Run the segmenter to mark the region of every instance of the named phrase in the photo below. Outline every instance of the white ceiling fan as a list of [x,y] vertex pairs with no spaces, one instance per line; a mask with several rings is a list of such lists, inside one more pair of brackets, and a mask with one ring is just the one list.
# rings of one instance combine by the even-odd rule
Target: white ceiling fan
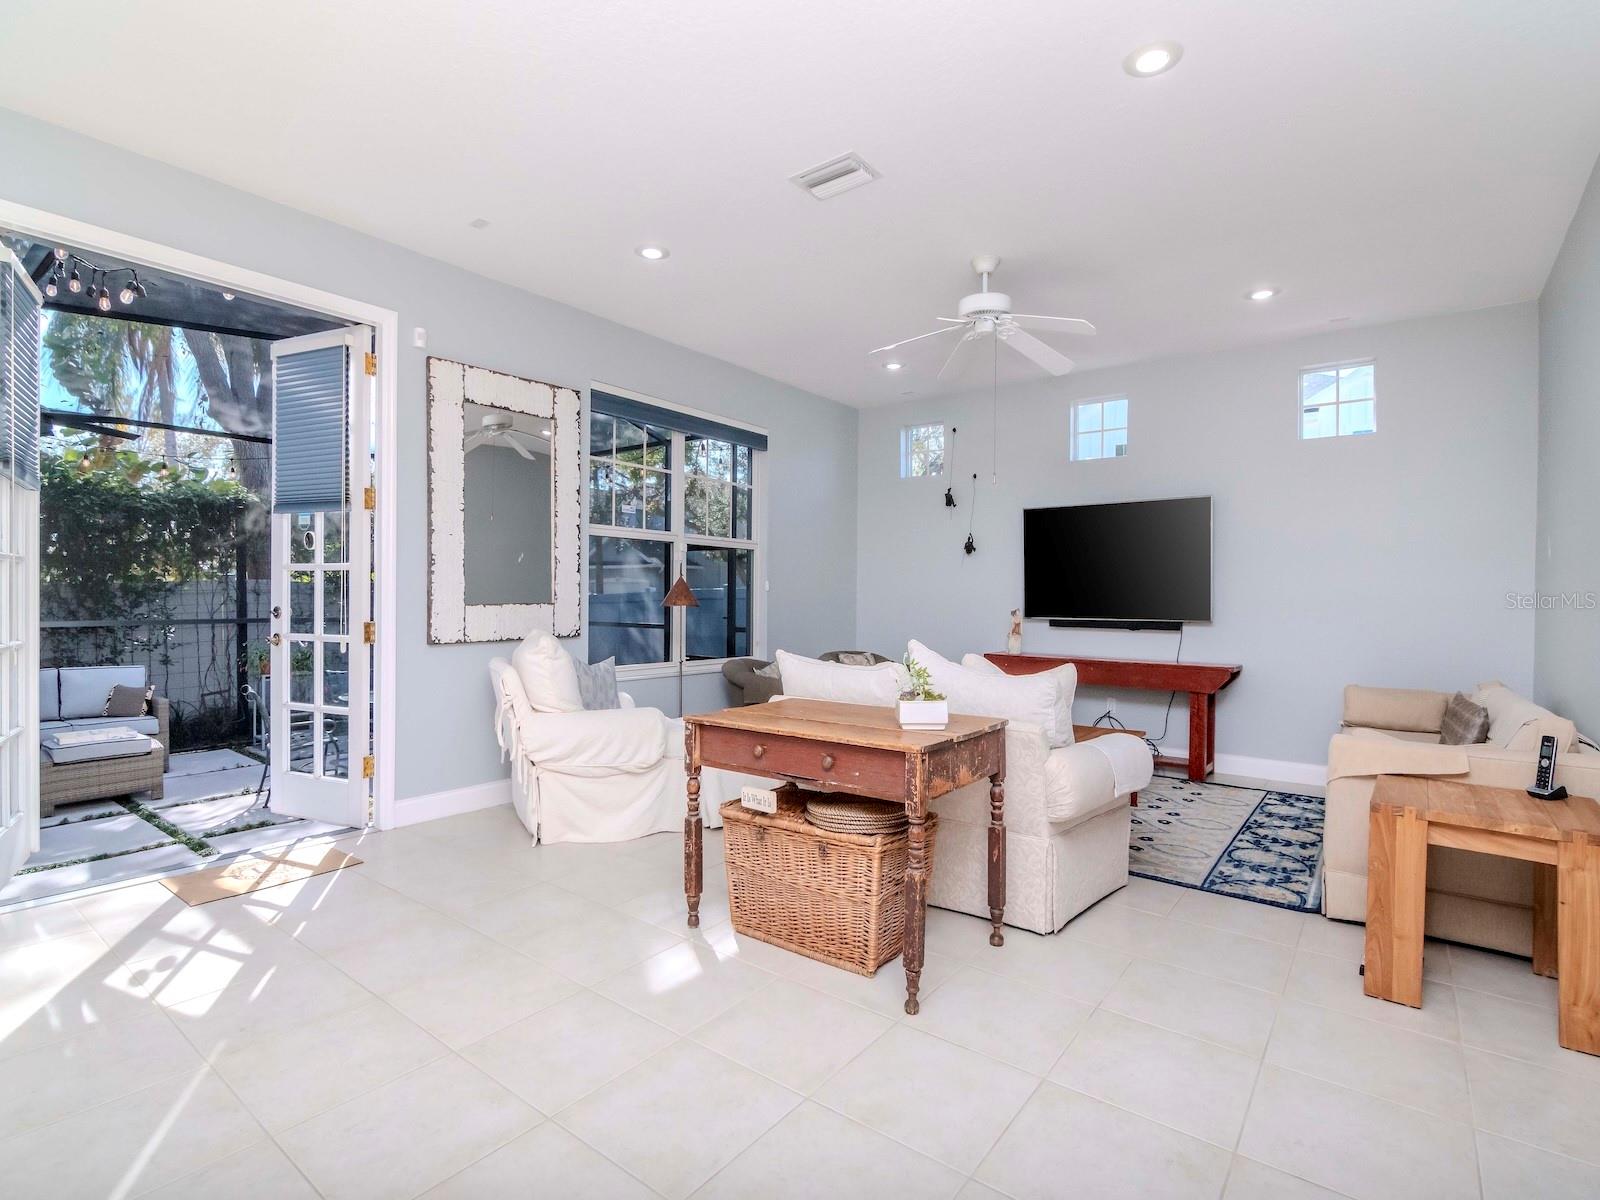
[[548,449],[531,438],[548,436],[542,432],[535,435],[528,435],[514,428],[514,414],[501,411],[485,411],[482,416],[479,429],[468,434],[465,439],[464,449],[467,453],[484,446],[497,446],[511,449],[526,459],[533,460],[538,453],[549,453]]
[[992,336],[1055,376],[1064,375],[1073,369],[1073,360],[1029,333],[1028,329],[1092,335],[1097,329],[1084,319],[1012,313],[1010,295],[989,291],[989,277],[998,267],[1000,259],[993,255],[978,255],[971,262],[981,279],[981,291],[960,299],[957,318],[941,317],[944,328],[877,348],[871,354],[884,354],[916,342],[954,332],[961,335],[938,374],[941,379],[949,372],[968,343],[984,337]]

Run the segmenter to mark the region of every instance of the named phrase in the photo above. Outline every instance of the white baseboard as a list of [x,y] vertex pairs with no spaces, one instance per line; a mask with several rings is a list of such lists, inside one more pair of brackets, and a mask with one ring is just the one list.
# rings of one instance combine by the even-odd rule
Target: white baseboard
[[512,782],[507,779],[396,800],[394,828],[512,803]]
[[[1247,756],[1218,753],[1214,761],[1214,773],[1219,776],[1229,776],[1289,784],[1322,786],[1326,784],[1327,770],[1326,764],[1267,759]],[[1187,758],[1187,747],[1163,747],[1162,754],[1182,759]]]

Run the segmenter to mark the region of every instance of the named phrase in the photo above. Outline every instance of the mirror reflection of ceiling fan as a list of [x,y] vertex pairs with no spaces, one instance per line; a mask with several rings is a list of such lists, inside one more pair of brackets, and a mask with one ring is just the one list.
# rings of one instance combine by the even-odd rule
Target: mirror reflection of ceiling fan
[[959,316],[938,318],[946,327],[874,349],[871,355],[882,355],[911,344],[953,333],[960,335],[937,375],[941,379],[951,372],[969,343],[991,337],[1025,357],[1054,376],[1066,375],[1075,366],[1071,359],[1031,334],[1028,330],[1092,335],[1097,331],[1091,323],[1080,318],[1013,314],[1010,295],[989,291],[989,277],[998,267],[1000,259],[993,255],[978,255],[971,262],[981,281],[981,291],[961,298],[957,308]]
[[482,414],[479,428],[466,436],[464,446],[467,453],[484,446],[491,446],[511,449],[526,459],[532,460],[539,453],[548,454],[548,430],[544,427],[532,435],[514,428],[514,414],[502,411],[487,411]]

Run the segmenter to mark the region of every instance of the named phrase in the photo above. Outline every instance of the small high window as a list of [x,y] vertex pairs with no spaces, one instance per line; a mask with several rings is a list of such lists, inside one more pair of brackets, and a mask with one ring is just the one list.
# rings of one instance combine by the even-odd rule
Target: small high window
[[1127,452],[1129,403],[1127,397],[1107,397],[1078,403],[1072,409],[1070,457],[1073,461],[1081,461],[1125,456]]
[[943,475],[945,467],[945,427],[942,423],[904,427],[901,432],[901,478],[909,478]]
[[1342,363],[1303,370],[1300,375],[1301,437],[1307,439],[1375,433],[1376,426],[1375,413],[1376,398],[1374,362]]

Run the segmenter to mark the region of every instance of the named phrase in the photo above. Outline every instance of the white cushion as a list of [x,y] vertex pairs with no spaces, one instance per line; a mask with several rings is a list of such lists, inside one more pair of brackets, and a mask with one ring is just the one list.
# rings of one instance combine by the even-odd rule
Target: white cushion
[[909,682],[905,668],[897,663],[883,663],[870,666],[852,666],[805,657],[778,650],[776,656],[785,697],[879,706],[893,706]]
[[60,718],[68,720],[78,718],[103,716],[113,686],[121,685],[142,690],[147,686],[145,667],[136,666],[105,666],[66,668],[60,669]]
[[530,707],[537,712],[576,712],[584,710],[573,660],[556,639],[547,633],[536,631],[527,636],[512,654],[511,662],[522,684]]
[[1472,699],[1488,711],[1490,722],[1488,742],[1507,749],[1537,751],[1542,737],[1548,735],[1556,736],[1558,751],[1564,752],[1570,749],[1576,734],[1574,723],[1541,707],[1498,682],[1480,684]]
[[40,720],[45,721],[60,719],[59,673],[56,668],[40,669],[39,676],[40,700]]
[[146,755],[160,748],[160,743],[147,736],[122,727],[110,727],[94,730],[62,730],[43,735],[41,739],[41,751],[55,765]]
[[[1076,664],[1068,663],[1059,667],[1036,673],[1054,679],[1057,688],[1056,711],[1056,728],[1065,734],[1063,741],[1051,744],[1071,744],[1075,739],[1072,716],[1077,680]],[[1002,669],[982,655],[968,653],[961,659],[961,665],[984,674],[1006,675]]]
[[1039,726],[1051,746],[1070,745],[1072,738],[1069,704],[1064,725],[1060,715],[1060,686],[1053,673],[1019,676],[986,673],[948,660],[918,641],[908,643],[908,654],[928,671],[934,688],[945,695],[952,713],[1003,718]]

